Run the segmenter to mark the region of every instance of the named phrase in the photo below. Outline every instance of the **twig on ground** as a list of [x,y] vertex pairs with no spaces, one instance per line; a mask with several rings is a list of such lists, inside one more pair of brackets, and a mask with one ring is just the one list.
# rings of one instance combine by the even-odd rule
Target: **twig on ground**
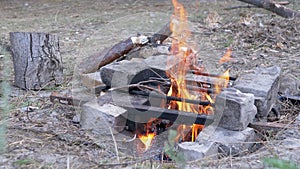
[[115,138],[113,134],[112,128],[110,126],[109,128],[114,144],[117,158],[118,163],[119,161],[120,163],[120,160],[118,150],[117,144]]
[[225,8],[223,9],[226,10],[230,10],[244,8],[258,8],[258,7],[250,5],[239,5],[241,6],[236,6]]

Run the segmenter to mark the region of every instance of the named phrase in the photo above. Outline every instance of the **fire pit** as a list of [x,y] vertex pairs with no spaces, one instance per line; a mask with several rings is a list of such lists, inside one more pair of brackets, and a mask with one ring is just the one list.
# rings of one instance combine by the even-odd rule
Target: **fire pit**
[[[237,155],[253,146],[256,136],[253,128],[247,126],[254,121],[264,121],[275,103],[277,96],[281,71],[279,67],[257,68],[234,77],[229,75],[229,70],[220,75],[208,73],[203,65],[199,64],[197,53],[188,43],[189,32],[186,14],[182,5],[176,1],[173,1],[175,9],[171,19],[170,28],[172,35],[170,50],[161,55],[151,56],[145,59],[136,61],[130,60],[123,60],[102,66],[99,73],[104,84],[109,88],[104,95],[98,97],[96,102],[92,101],[82,105],[81,124],[83,128],[96,130],[100,128],[110,126],[120,133],[124,130],[133,132],[143,144],[143,151],[147,151],[151,146],[154,140],[165,131],[176,128],[177,134],[174,141],[187,159],[194,160],[214,154]],[[229,48],[221,59],[220,63],[230,61],[231,51]]]

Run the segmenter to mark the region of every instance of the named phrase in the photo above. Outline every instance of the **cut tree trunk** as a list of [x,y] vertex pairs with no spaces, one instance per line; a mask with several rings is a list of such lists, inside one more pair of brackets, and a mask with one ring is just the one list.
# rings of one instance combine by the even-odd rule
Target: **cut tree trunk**
[[300,20],[300,12],[296,11],[293,10],[285,7],[271,0],[239,0],[239,1],[251,4],[261,8],[263,8],[270,11],[275,13],[280,16],[287,18],[299,18]]
[[[63,79],[63,72],[62,59],[60,54],[59,41],[58,37],[56,36],[44,33],[28,32],[11,32],[10,35],[11,48],[12,52],[14,68],[15,76],[15,85],[23,89],[34,90],[39,90],[49,85],[58,85],[62,83]],[[53,81],[54,79],[54,83],[50,83]]]

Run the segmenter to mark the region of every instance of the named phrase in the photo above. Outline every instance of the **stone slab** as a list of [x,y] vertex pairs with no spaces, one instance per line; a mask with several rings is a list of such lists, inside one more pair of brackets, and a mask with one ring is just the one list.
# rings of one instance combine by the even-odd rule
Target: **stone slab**
[[243,93],[238,90],[234,88],[227,88],[218,95],[217,96],[215,102],[215,116],[220,119],[218,125],[221,127],[231,130],[237,131],[246,129],[249,124],[253,121],[257,112],[257,110],[254,104],[254,95],[249,93]]
[[276,102],[278,95],[280,80],[281,72],[281,68],[276,66],[275,66],[264,68],[260,67],[250,72],[246,72],[239,76],[235,82],[234,87],[245,93],[250,93],[254,94],[255,98],[255,104],[258,110],[257,117],[266,117]]
[[82,112],[80,118],[80,123],[82,128],[85,129],[99,130],[103,130],[107,131],[107,128],[110,127],[115,130],[115,131],[120,132],[125,128],[127,120],[127,111],[121,107],[110,104],[99,105],[96,101],[92,101],[85,103],[82,107]]
[[139,73],[144,71],[148,69],[149,68],[144,62],[130,61],[124,60],[122,61],[113,63],[105,66],[100,69],[100,75],[102,80],[107,86],[111,87],[115,87],[126,86],[130,84],[134,83],[133,80]]
[[83,85],[89,88],[92,88],[99,85],[103,84],[103,83],[100,76],[100,72],[96,72],[92,73],[86,74],[81,74],[81,81]]
[[214,142],[204,142],[206,143],[198,142],[184,142],[178,144],[178,150],[183,153],[184,156],[187,161],[192,161],[201,159],[205,157],[206,158],[217,159],[218,157],[218,145]]
[[252,145],[253,146],[256,139],[256,136],[253,128],[249,128],[249,127],[241,131],[234,131],[225,129],[221,127],[214,128],[213,126],[209,126],[205,128],[204,128],[198,136],[196,140],[198,142],[213,142],[217,144],[218,146],[218,153],[221,154],[228,156],[236,156],[246,152],[251,149]]
[[168,71],[172,68],[176,67],[182,60],[178,59],[172,55],[158,55],[156,56],[151,56],[144,60],[140,61],[131,61],[125,60],[118,62],[113,63],[105,66],[100,69],[100,75],[102,80],[107,86],[112,87],[117,87],[126,86],[130,84],[136,84],[142,81],[148,81],[152,78],[160,78],[169,79],[166,75],[166,71]]
[[179,65],[179,64],[183,62],[183,60],[176,57],[177,56],[171,55],[159,55],[155,56],[151,56],[146,59],[145,58],[145,63],[151,68],[154,70],[158,70],[164,72],[169,71],[173,68],[177,68],[175,67]]

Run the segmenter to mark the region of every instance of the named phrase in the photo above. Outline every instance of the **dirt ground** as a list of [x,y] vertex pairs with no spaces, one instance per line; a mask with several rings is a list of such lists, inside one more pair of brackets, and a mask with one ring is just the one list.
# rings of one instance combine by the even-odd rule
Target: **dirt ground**
[[[2,49],[0,53],[0,65],[1,71],[7,68],[11,69],[9,79],[11,83],[10,102],[11,110],[8,115],[8,123],[6,135],[7,142],[5,151],[0,157],[0,168],[126,168],[176,168],[176,164],[140,159],[136,159],[125,154],[120,154],[120,161],[118,161],[113,147],[109,144],[112,139],[109,134],[99,141],[92,137],[88,132],[81,129],[76,118],[80,112],[77,107],[67,106],[56,103],[51,103],[49,99],[50,93],[57,90],[72,89],[74,81],[73,77],[77,74],[75,67],[81,60],[90,55],[138,33],[151,34],[155,32],[168,22],[173,11],[172,2],[159,0],[125,0],[121,1],[113,0],[105,0],[101,1],[93,0],[86,1],[80,0],[0,0],[0,44]],[[195,49],[199,52],[199,57],[211,72],[221,72],[229,68],[233,76],[259,66],[265,66],[276,65],[282,67],[283,77],[288,77],[290,84],[300,84],[300,20],[283,18],[259,8],[241,8],[230,10],[224,10],[232,6],[247,5],[234,0],[215,1],[203,0],[182,1],[188,13],[192,34],[191,40]],[[13,68],[11,58],[8,64],[4,64],[5,50],[9,45],[9,33],[14,31],[47,32],[59,36],[60,40],[61,54],[63,58],[65,80],[62,86],[36,91],[24,91],[13,86]],[[294,123],[288,124],[288,129],[281,132],[274,138],[267,138],[262,149],[242,157],[230,157],[218,160],[205,159],[200,161],[188,163],[187,168],[266,168],[262,158],[273,157],[289,160],[299,165],[300,157],[300,119]],[[292,123],[300,112],[299,107],[285,103],[281,103],[283,116],[282,121],[287,119]],[[218,61],[229,46],[233,51],[233,58],[231,62],[219,66]],[[300,11],[300,0],[290,0],[289,8]],[[19,110],[28,105],[37,107],[40,109],[27,113]],[[101,165],[112,163],[125,163],[124,165],[108,166]],[[1,82],[5,72],[1,72],[0,77]],[[292,90],[287,90],[287,94],[291,94]],[[298,86],[291,86],[292,89]]]

